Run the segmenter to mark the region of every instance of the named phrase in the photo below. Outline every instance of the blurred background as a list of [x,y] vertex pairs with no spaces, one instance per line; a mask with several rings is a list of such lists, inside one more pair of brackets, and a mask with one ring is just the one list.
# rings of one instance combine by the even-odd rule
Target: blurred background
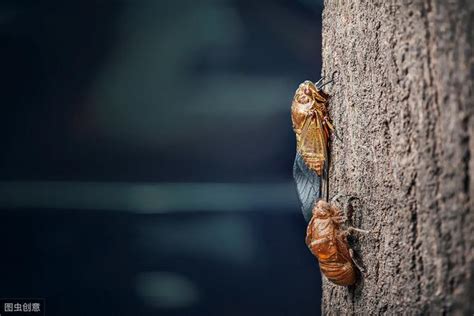
[[47,315],[318,315],[320,311],[320,275],[318,265],[304,243],[306,224],[301,213],[291,173],[295,150],[289,110],[294,90],[305,79],[317,80],[320,76],[321,14],[323,1],[311,0],[240,1],[236,0],[171,1],[148,0],[46,1],[12,1],[0,1],[1,128],[2,150],[0,157],[0,239],[1,247],[0,298],[45,297]]

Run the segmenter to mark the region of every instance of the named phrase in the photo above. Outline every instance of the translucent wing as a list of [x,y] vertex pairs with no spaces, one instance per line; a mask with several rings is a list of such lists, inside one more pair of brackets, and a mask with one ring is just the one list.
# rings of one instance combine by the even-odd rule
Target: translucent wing
[[313,146],[310,148],[307,147],[302,149],[311,150],[319,155],[323,164],[321,176],[309,169],[300,153],[297,151],[293,168],[293,176],[296,183],[298,195],[302,205],[302,212],[304,217],[307,222],[312,218],[312,208],[315,202],[324,197],[327,199],[328,180],[328,168],[329,164],[327,158],[327,137],[322,127],[322,123],[318,116],[313,120],[307,120],[304,125],[301,137],[306,146]]
[[302,211],[304,218],[308,223],[312,216],[312,208],[315,202],[321,198],[321,177],[307,167],[302,158],[300,154],[297,152],[293,168],[293,176],[295,180],[297,188],[298,195],[302,206]]

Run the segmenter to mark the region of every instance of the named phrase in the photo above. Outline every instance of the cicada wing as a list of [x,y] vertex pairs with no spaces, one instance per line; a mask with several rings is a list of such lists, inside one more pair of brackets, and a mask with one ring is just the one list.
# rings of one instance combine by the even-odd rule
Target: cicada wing
[[312,209],[315,202],[321,198],[321,177],[317,175],[317,173],[309,169],[306,165],[301,155],[297,152],[293,168],[293,176],[295,180],[299,199],[302,205],[301,209],[304,217],[307,222],[309,222],[312,216]]
[[328,194],[329,184],[328,180],[329,172],[328,138],[328,132],[324,125],[321,117],[318,112],[315,116],[309,118],[305,121],[302,129],[300,145],[298,149],[299,154],[301,155],[305,152],[310,158],[310,165],[306,164],[301,156],[301,164],[305,164],[306,169],[317,170],[317,174],[313,176],[319,176],[319,198],[323,197],[326,201],[328,198]]
[[315,115],[307,118],[303,127],[299,143],[298,150],[305,160],[305,161],[309,168],[317,172],[320,177],[323,173],[324,165],[328,157],[327,153],[328,139],[327,131],[324,127],[323,121],[318,112]]

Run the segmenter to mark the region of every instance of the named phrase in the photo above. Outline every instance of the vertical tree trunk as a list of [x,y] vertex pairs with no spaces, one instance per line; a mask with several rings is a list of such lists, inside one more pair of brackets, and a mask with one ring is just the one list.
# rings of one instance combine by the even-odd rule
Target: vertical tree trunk
[[336,286],[325,280],[323,286],[323,314],[371,314],[388,313],[421,314],[473,314],[474,272],[474,145],[473,76],[474,2],[468,0],[360,1],[326,0],[323,18],[323,69],[327,78],[336,71],[334,83],[325,88],[332,96],[330,110],[340,140],[333,140],[330,195],[338,193],[353,195],[360,198],[354,205],[353,226],[373,231],[369,236],[358,236],[352,240],[353,248],[367,271],[354,287]]

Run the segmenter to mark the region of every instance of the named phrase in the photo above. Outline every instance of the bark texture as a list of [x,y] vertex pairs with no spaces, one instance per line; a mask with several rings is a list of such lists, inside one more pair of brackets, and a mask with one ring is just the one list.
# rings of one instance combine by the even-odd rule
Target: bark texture
[[367,315],[384,313],[421,314],[474,314],[474,292],[474,166],[473,63],[474,2],[469,0],[359,1],[326,0],[323,16],[323,72],[327,78],[336,71],[335,82],[324,89],[332,95],[329,107],[338,134],[342,140],[334,140],[332,147],[332,162],[330,178],[330,194],[342,193],[357,196],[352,217],[352,225],[374,232],[368,236],[358,236],[350,241],[361,263],[367,270],[354,287],[341,287],[323,280],[323,314],[351,314]]

